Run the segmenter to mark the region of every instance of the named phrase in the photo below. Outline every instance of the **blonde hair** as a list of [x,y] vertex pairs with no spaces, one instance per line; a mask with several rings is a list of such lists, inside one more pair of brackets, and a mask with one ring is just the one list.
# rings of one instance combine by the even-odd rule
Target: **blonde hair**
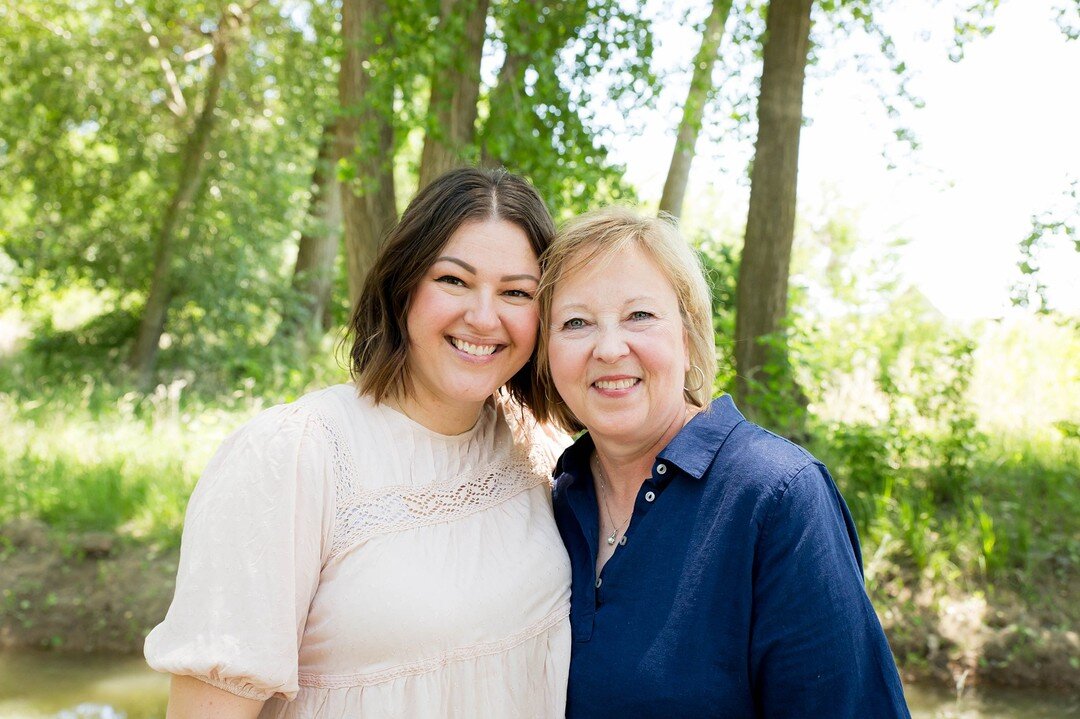
[[[558,395],[551,377],[548,356],[553,295],[560,282],[586,266],[595,266],[632,247],[636,247],[654,262],[670,284],[677,298],[687,339],[687,347],[691,366],[701,371],[704,381],[697,387],[683,389],[686,403],[699,408],[707,407],[712,396],[717,365],[712,317],[711,295],[700,259],[678,230],[674,218],[645,216],[625,207],[612,206],[593,211],[572,219],[561,228],[541,259],[543,275],[538,294],[541,321],[537,357],[537,382],[543,389],[547,398],[542,412],[537,413],[537,420],[553,422],[571,433],[585,428]],[[687,380],[696,384],[697,371],[691,368]]]

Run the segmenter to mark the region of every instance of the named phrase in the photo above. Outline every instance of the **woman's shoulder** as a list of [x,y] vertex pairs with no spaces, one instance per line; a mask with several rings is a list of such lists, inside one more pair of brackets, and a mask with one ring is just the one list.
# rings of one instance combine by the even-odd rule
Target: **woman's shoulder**
[[715,490],[727,494],[733,491],[761,508],[760,500],[777,499],[784,495],[793,483],[803,482],[810,477],[810,484],[817,484],[816,478],[828,478],[823,465],[808,450],[796,443],[746,419],[729,399],[725,401],[715,401],[707,414],[698,418],[704,421],[690,423],[687,428],[699,435],[696,441],[686,442],[687,446],[700,446],[712,442],[714,448],[707,474],[715,480],[711,483]]
[[330,440],[339,427],[346,426],[358,415],[363,413],[357,407],[356,393],[351,386],[343,384],[313,391],[291,401],[277,404],[262,410],[230,433],[222,445],[222,450],[237,451],[247,448],[258,447],[261,454],[272,452],[274,448],[285,451],[302,444],[320,444]]
[[733,431],[730,439],[724,448],[736,459],[761,473],[771,477],[788,477],[796,475],[810,465],[820,464],[816,458],[804,447],[753,422],[747,421],[742,423]]

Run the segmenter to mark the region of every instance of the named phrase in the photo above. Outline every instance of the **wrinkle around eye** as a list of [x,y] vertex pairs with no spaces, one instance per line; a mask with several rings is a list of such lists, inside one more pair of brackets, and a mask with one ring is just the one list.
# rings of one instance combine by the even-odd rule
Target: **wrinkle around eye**
[[558,326],[560,330],[567,331],[572,331],[585,329],[588,325],[587,321],[581,318],[571,318],[561,322]]

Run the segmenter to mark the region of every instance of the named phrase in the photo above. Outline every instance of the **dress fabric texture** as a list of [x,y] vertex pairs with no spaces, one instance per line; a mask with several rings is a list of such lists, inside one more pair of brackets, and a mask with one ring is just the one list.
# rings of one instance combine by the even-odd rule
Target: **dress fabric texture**
[[852,517],[825,467],[802,448],[745,420],[727,395],[693,418],[659,453],[638,494],[629,526],[597,577],[598,508],[589,459],[595,446],[587,433],[565,452],[556,471],[554,513],[573,565],[572,650],[567,719],[714,717],[729,719],[910,719],[893,656],[863,586],[860,549]]
[[562,717],[570,652],[569,603],[570,567],[551,514],[550,471],[557,448],[553,439],[490,402],[471,431],[451,437],[432,432],[395,410],[358,396],[353,385],[339,385],[265,411],[225,441],[200,479],[187,509],[175,597],[166,617],[147,637],[144,655],[157,671],[193,676],[237,695],[267,701],[259,717]]

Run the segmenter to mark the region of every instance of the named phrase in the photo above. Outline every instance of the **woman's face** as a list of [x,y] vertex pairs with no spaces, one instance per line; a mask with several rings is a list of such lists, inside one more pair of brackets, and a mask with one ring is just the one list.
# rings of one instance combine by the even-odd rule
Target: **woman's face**
[[534,300],[540,274],[537,258],[522,228],[502,220],[484,220],[464,223],[452,236],[412,293],[406,320],[408,336],[407,372],[411,382],[411,395],[404,400],[409,415],[431,428],[442,426],[451,418],[469,416],[474,420],[481,404],[525,365],[534,350],[538,324],[538,309]]
[[606,262],[583,268],[560,281],[553,291],[550,323],[549,364],[554,384],[565,403],[596,439],[606,439],[628,444],[648,443],[661,439],[676,423],[681,428],[686,409],[683,394],[684,377],[689,365],[686,336],[675,292],[654,262],[635,246]]

